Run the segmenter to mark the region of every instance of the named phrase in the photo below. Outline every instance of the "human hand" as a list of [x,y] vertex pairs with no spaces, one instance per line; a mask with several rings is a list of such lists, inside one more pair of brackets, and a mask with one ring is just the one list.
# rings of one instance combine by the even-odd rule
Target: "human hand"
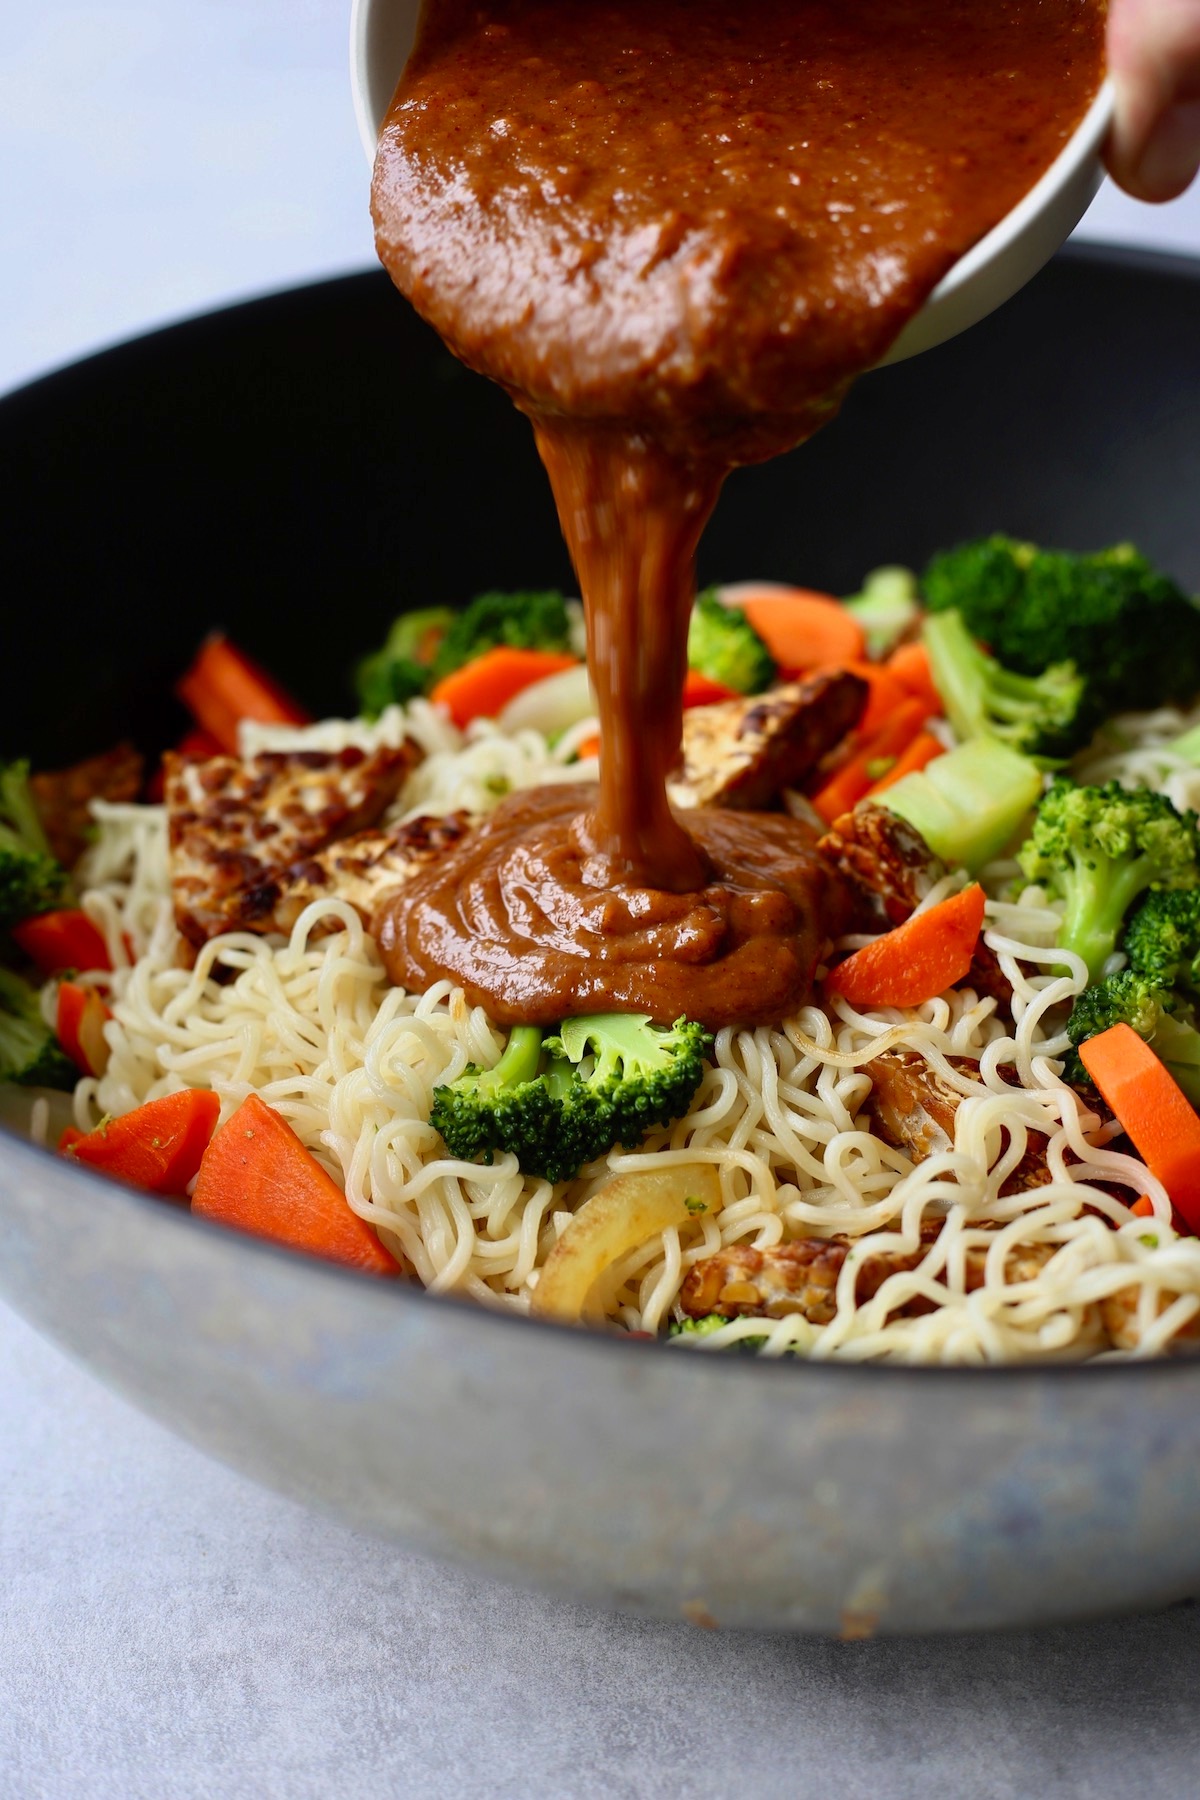
[[1118,184],[1137,199],[1166,202],[1183,192],[1200,168],[1200,0],[1110,0],[1108,27],[1108,62],[1116,93],[1115,119],[1107,151],[1108,168]]

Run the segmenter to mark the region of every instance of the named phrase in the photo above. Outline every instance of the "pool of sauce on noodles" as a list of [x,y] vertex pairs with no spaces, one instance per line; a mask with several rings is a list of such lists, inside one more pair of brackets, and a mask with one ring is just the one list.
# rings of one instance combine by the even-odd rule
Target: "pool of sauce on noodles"
[[670,809],[665,780],[678,756],[695,549],[728,469],[793,447],[835,414],[853,378],[878,362],[951,265],[1023,196],[1072,134],[1102,78],[1103,5],[1092,0],[699,0],[426,0],[419,36],[382,130],[371,197],[379,252],[393,279],[464,363],[500,382],[531,419],[583,595],[602,742],[599,786],[520,792],[442,861],[396,894],[377,927],[391,979],[415,990],[449,974],[500,1023],[549,1022],[583,1010],[632,1009],[669,1021],[682,1012],[710,1023],[774,1021],[806,999],[822,946],[839,925],[837,895],[804,828],[779,815]]

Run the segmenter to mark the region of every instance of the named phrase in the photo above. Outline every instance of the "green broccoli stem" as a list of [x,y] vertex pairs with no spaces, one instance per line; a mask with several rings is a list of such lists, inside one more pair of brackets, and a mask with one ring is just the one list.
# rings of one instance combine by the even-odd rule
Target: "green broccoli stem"
[[1060,947],[1081,956],[1086,962],[1091,983],[1100,980],[1105,962],[1114,953],[1124,917],[1136,899],[1154,878],[1155,864],[1153,857],[1141,856],[1123,864],[1099,858],[1094,866],[1076,865],[1064,874],[1063,885],[1066,904],[1058,941]]
[[1151,1040],[1152,1047],[1193,1107],[1200,1112],[1200,1031],[1164,1013],[1159,1019]]
[[497,1063],[480,1077],[480,1086],[490,1089],[514,1086],[535,1080],[538,1074],[544,1033],[540,1027],[528,1025],[521,1025],[513,1028],[505,1050]]

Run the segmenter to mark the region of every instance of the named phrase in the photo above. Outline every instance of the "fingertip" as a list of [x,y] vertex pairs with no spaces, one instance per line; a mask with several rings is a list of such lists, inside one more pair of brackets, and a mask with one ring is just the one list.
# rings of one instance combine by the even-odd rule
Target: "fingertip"
[[1115,182],[1135,198],[1156,204],[1176,199],[1188,188],[1200,169],[1200,100],[1189,100],[1170,107],[1139,144],[1138,135],[1123,127],[1119,112],[1104,157]]

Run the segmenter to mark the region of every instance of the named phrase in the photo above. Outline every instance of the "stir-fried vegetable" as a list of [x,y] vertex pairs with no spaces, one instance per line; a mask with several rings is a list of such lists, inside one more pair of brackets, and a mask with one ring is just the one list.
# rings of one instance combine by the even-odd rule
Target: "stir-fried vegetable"
[[894,766],[920,732],[928,715],[923,703],[914,697],[902,701],[884,722],[811,796],[814,809],[828,824],[849,810]]
[[118,1118],[106,1119],[91,1133],[67,1132],[61,1148],[75,1160],[157,1195],[182,1197],[197,1173],[219,1117],[220,1101],[208,1090],[186,1089],[149,1102]]
[[966,977],[974,956],[984,920],[985,896],[979,884],[972,884],[851,954],[831,971],[824,984],[827,996],[841,996],[856,1007],[912,1007],[938,995]]
[[271,677],[221,633],[214,633],[205,640],[190,667],[176,685],[176,691],[200,726],[210,734],[224,752],[235,754],[238,747],[238,726],[242,720],[298,725],[309,722],[310,715]]
[[744,694],[757,693],[769,686],[776,674],[775,663],[763,640],[740,607],[723,604],[715,589],[707,589],[697,595],[693,608],[688,635],[687,654],[690,669],[709,678],[727,691]]
[[566,653],[496,646],[437,682],[430,691],[430,701],[444,706],[460,730],[477,718],[493,718],[499,715],[518,694],[537,683],[576,667],[576,659]]
[[1044,777],[1036,764],[995,740],[974,740],[930,761],[921,771],[906,775],[887,790],[885,805],[913,826],[939,858],[974,873],[1008,846],[1041,794]]
[[1098,720],[1084,679],[1071,661],[1053,664],[1034,677],[1015,673],[987,654],[973,639],[957,609],[950,609],[927,618],[923,630],[933,681],[944,703],[946,713],[959,739],[996,738],[1023,754],[1057,758],[1066,757],[1090,737]]
[[[1177,1000],[1170,989],[1131,968],[1114,974],[1087,988],[1075,1001],[1066,1029],[1077,1052],[1087,1041],[1122,1023],[1151,1045],[1193,1106],[1200,1108],[1200,1033],[1185,1019],[1174,1017]],[[1078,1055],[1067,1062],[1064,1072],[1068,1080],[1086,1079]]]
[[11,934],[14,942],[44,977],[68,971],[108,970],[111,966],[107,946],[102,933],[89,916],[79,908],[66,908],[43,913],[13,926]]
[[249,1096],[212,1138],[201,1161],[192,1198],[192,1212],[257,1236],[271,1239],[316,1256],[386,1277],[401,1274],[400,1266],[369,1225],[353,1211],[340,1187],[312,1156],[286,1121],[255,1094]]
[[59,1044],[55,1034],[44,1020],[38,993],[13,972],[0,968],[0,1081],[67,1090],[74,1087],[78,1074],[76,1067]]
[[29,764],[23,761],[0,763],[0,929],[56,906],[67,884],[66,874],[51,853],[29,786]]
[[869,573],[859,594],[845,598],[843,604],[865,632],[868,655],[883,658],[916,623],[921,611],[916,577],[912,571],[902,566],[884,566]]
[[701,1078],[713,1039],[700,1025],[681,1018],[669,1030],[655,1026],[646,1016],[612,1014],[581,1017],[564,1022],[557,1037],[545,1037],[537,1027],[515,1026],[500,1060],[489,1070],[470,1068],[454,1082],[435,1088],[430,1118],[452,1154],[465,1160],[490,1162],[495,1151],[514,1153],[523,1172],[555,1181],[570,1179],[584,1165],[619,1144],[637,1145],[654,1126],[665,1126],[687,1111]]
[[1092,981],[1099,979],[1108,958],[1114,952],[1124,920],[1140,895],[1152,888],[1188,889],[1200,884],[1200,844],[1195,813],[1180,814],[1166,797],[1147,789],[1129,790],[1114,781],[1102,786],[1083,786],[1059,777],[1039,804],[1030,836],[1019,853],[1020,865],[1029,881],[1041,883],[1067,901],[1058,943],[1084,958]]
[[1148,1167],[1166,1189],[1171,1201],[1194,1232],[1200,1233],[1200,1117],[1154,1051],[1128,1024],[1120,1023],[1081,1044],[1080,1057],[1088,1073]]
[[1070,660],[1091,685],[1096,715],[1157,706],[1169,699],[1189,699],[1200,690],[1200,611],[1173,581],[1159,573],[1128,543],[1080,557],[993,535],[934,558],[922,582],[926,604],[936,613],[952,607],[960,611],[968,628],[1008,668],[1030,676]]
[[738,605],[782,672],[788,675],[810,670],[845,665],[866,658],[866,636],[861,622],[839,601],[830,596],[799,588],[756,588],[749,583],[721,590],[725,599]]
[[361,660],[355,671],[354,681],[362,712],[368,718],[375,718],[390,704],[402,704],[426,692],[433,678],[433,663],[447,631],[457,618],[452,608],[433,607],[402,614],[394,622],[382,647]]
[[109,1011],[95,988],[68,980],[60,982],[57,995],[55,1029],[59,1043],[80,1074],[98,1076],[104,1073],[109,1059],[109,1047],[104,1034],[104,1026],[110,1016]]
[[681,1228],[719,1210],[722,1199],[716,1170],[710,1165],[674,1166],[663,1169],[618,1175],[607,1182],[580,1207],[543,1265],[531,1303],[532,1314],[572,1324],[604,1318],[603,1306],[588,1301],[601,1279],[624,1257],[664,1230]]

